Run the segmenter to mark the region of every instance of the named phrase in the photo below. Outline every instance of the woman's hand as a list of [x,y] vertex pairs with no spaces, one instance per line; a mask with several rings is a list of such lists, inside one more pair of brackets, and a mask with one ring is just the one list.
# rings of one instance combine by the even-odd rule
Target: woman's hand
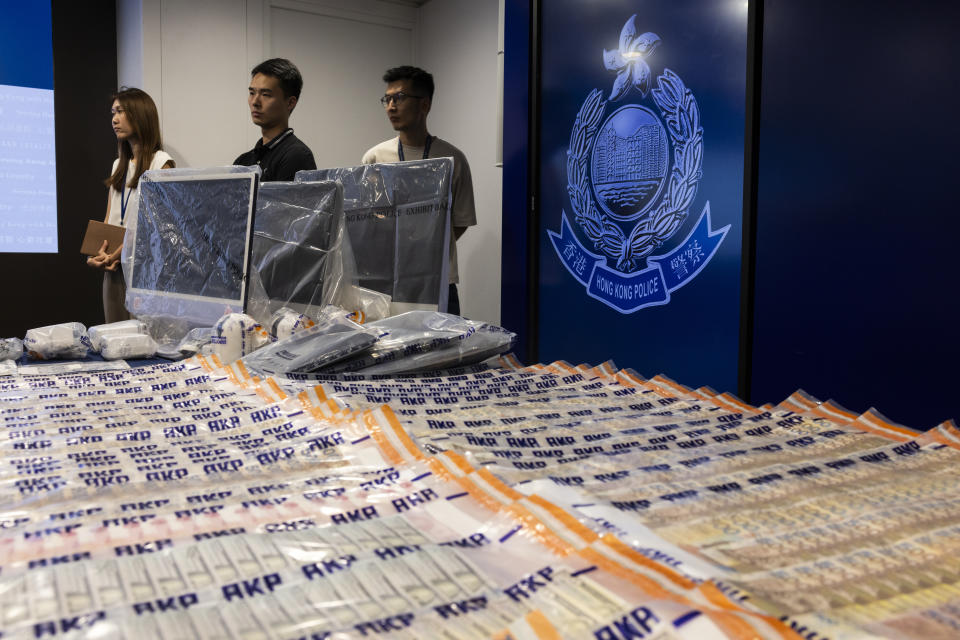
[[108,243],[105,239],[97,255],[88,257],[87,264],[92,267],[109,271],[115,271],[119,262],[119,249],[113,254],[107,254]]
[[122,243],[115,251],[108,255],[108,262],[104,268],[108,271],[118,271],[120,264],[120,260],[122,248]]

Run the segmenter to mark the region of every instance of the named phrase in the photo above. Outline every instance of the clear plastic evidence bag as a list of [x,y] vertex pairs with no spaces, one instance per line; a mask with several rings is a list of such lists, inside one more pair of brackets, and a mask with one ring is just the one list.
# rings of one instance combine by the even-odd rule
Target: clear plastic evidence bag
[[251,292],[246,312],[264,324],[281,308],[291,309],[311,317],[317,316],[325,305],[334,303],[340,298],[342,288],[355,280],[352,257],[344,258],[343,189],[334,181],[312,182],[270,182],[261,184],[258,190],[251,259],[252,265]]
[[139,189],[141,200],[136,221],[130,221],[122,255],[122,265],[127,284],[126,307],[135,316],[146,323],[152,336],[161,344],[180,341],[191,328],[211,326],[226,313],[243,311],[249,295],[250,252],[253,235],[255,206],[260,174],[258,167],[220,167],[207,169],[179,169],[148,171],[141,176]]
[[451,191],[453,164],[452,158],[436,158],[404,162],[297,172],[296,181],[334,180],[342,185],[346,228],[355,259],[359,286],[391,297],[391,315],[411,310],[447,311]]
[[270,375],[309,373],[371,347],[376,341],[379,334],[377,330],[359,325],[348,319],[342,309],[329,306],[318,318],[314,325],[255,351],[242,359],[245,365],[254,372]]

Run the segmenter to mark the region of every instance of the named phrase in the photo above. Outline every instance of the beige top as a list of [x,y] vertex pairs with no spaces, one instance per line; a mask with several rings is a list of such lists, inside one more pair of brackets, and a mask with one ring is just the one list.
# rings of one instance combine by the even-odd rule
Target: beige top
[[[110,187],[108,191],[109,215],[106,223],[118,226],[126,226],[131,217],[137,215],[139,203],[139,181],[137,187],[131,191],[129,187],[122,192]],[[162,150],[155,153],[148,170],[154,170],[162,168],[165,163],[172,161],[172,157]],[[131,159],[127,173],[128,179],[133,176],[136,170],[135,164]],[[126,213],[121,223],[122,199],[127,199]],[[111,171],[111,176],[119,163],[119,158],[114,161]]]

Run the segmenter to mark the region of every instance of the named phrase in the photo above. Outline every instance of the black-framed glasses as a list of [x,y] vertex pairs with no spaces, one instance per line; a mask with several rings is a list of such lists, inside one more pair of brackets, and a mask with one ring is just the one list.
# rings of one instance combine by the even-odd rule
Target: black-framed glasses
[[380,103],[385,107],[389,106],[392,103],[396,102],[398,105],[402,103],[408,98],[420,99],[424,97],[404,93],[403,91],[392,94],[386,94],[380,98]]

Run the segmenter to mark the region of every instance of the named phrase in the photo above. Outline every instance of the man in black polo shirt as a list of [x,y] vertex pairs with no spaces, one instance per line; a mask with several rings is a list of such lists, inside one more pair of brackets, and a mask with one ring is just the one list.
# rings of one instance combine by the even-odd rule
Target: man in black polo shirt
[[298,101],[303,83],[300,72],[291,61],[277,57],[261,63],[252,69],[248,100],[253,123],[261,128],[262,136],[253,149],[237,158],[233,164],[245,166],[260,165],[262,172],[261,181],[292,181],[297,171],[317,169],[311,150],[296,137],[288,126],[290,116]]

